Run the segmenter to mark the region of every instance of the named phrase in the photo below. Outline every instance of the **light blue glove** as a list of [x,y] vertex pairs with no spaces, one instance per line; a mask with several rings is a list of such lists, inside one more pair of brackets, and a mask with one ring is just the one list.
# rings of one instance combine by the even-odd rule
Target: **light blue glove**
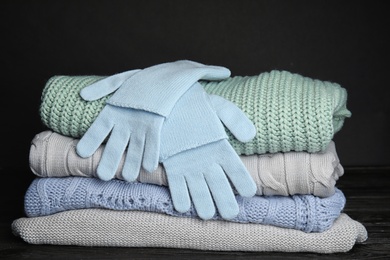
[[211,219],[215,213],[215,203],[220,215],[225,219],[231,219],[237,216],[239,209],[231,184],[240,195],[244,197],[254,196],[256,192],[256,184],[247,170],[236,152],[228,142],[225,127],[241,142],[247,142],[256,136],[255,126],[235,104],[219,96],[207,94],[199,83],[195,83],[179,100],[169,116],[165,121],[162,128],[160,161],[163,165],[167,175],[168,185],[175,209],[180,212],[187,212],[191,206],[191,198],[198,215],[203,219]]
[[107,104],[81,139],[77,145],[77,153],[82,157],[88,157],[92,155],[105,140],[108,135],[110,136],[107,142],[97,169],[97,174],[100,179],[108,181],[114,177],[127,146],[127,151],[122,172],[124,179],[128,181],[134,181],[139,174],[142,161],[144,169],[149,169],[158,162],[161,128],[164,120],[163,116],[140,110],[129,108],[124,108]]
[[107,142],[97,169],[97,176],[103,180],[109,180],[114,177],[124,152],[127,147],[127,152],[122,173],[124,179],[128,181],[135,181],[140,171],[141,165],[146,171],[151,172],[157,168],[159,159],[161,129],[164,121],[182,94],[188,90],[194,83],[201,79],[214,80],[223,79],[230,76],[230,71],[224,67],[214,66],[209,66],[185,60],[160,64],[141,70],[134,70],[114,75],[99,81],[81,90],[80,95],[84,100],[93,101],[115,92],[107,101],[106,105],[78,143],[76,149],[78,155],[85,158],[91,156],[106,139]]

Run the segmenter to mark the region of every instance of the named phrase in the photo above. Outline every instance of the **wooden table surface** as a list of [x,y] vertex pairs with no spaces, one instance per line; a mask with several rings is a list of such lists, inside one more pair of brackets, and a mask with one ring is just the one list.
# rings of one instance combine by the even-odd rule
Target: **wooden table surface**
[[[114,248],[40,245],[32,245],[13,235],[11,229],[11,223],[15,219],[23,216],[23,201],[24,193],[32,180],[32,173],[16,173],[10,174],[4,169],[0,169],[3,187],[0,192],[2,204],[0,218],[0,259],[134,259],[155,259],[159,258],[198,259],[300,259],[308,258],[313,259],[319,258],[324,259],[390,259],[390,167],[346,168],[344,175],[339,179],[336,185],[345,195],[347,200],[344,212],[364,225],[368,232],[368,240],[362,244],[356,244],[352,250],[347,253],[326,254],[304,253],[260,252],[224,252],[189,250],[162,248]],[[21,176],[31,176],[31,177],[21,179]]]

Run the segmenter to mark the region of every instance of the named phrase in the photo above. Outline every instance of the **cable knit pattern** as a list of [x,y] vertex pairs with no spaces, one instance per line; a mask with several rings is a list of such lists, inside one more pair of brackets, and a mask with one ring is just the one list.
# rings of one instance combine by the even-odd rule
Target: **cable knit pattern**
[[[336,181],[344,174],[344,170],[340,162],[336,151],[335,144],[332,140],[328,147],[325,151],[320,153],[292,152],[256,155],[240,155],[241,160],[255,181],[257,188],[256,195],[279,195],[310,194],[322,197],[327,197],[334,194]],[[36,135],[33,139],[31,144],[29,160],[31,169],[34,174],[40,177],[67,177],[72,176],[97,178],[97,167],[104,149],[104,145],[100,146],[96,152],[89,158],[82,158],[76,154],[76,146],[79,140],[74,138],[62,135],[49,130],[46,130]],[[164,167],[160,164],[156,170],[151,174],[141,168],[137,181],[147,183],[168,186],[166,174]],[[125,154],[114,177],[123,180],[122,171]]]
[[[34,217],[48,215],[68,210],[91,208],[102,208],[116,210],[135,210],[162,213],[178,217],[197,217],[196,210],[192,206],[188,212],[180,213],[175,210],[167,187],[140,183],[130,183],[119,180],[112,180],[107,182],[94,178],[72,177],[64,178],[37,178],[32,182],[25,195],[25,211],[28,217]],[[257,196],[246,198],[236,195],[240,211],[237,217],[229,220],[233,222],[246,223],[267,224],[287,228],[301,230],[305,232],[322,232],[330,228],[334,221],[339,216],[345,205],[345,198],[342,192],[337,189],[334,195],[323,199],[310,195],[276,196]],[[212,219],[217,220],[223,220],[217,212]]]
[[138,211],[121,211],[102,209],[82,209],[61,212],[56,214],[41,217],[21,218],[14,220],[12,224],[12,230],[14,234],[30,244],[40,244],[115,247],[150,247],[173,248],[222,251],[283,252],[303,252],[326,253],[349,252],[355,244],[360,244],[367,240],[367,231],[362,224],[350,218],[347,214],[343,213],[336,220],[330,229],[321,233],[310,233],[268,225],[244,224],[225,221],[205,221],[194,218],[184,218],[174,217],[163,214]]
[[[257,135],[252,141],[244,143],[240,142],[226,129],[231,144],[238,153],[247,155],[279,152],[296,151],[318,152],[324,150],[337,132],[342,128],[345,118],[350,117],[352,113],[346,108],[347,92],[339,84],[313,79],[285,71],[274,70],[253,76],[236,76],[220,81],[200,81],[207,93],[218,95],[236,104],[248,117],[256,125]],[[111,95],[95,101],[86,102],[78,95],[81,89],[103,78],[102,76],[91,76],[55,76],[49,79],[43,91],[41,100],[40,113],[42,121],[47,127],[61,134],[78,138],[82,136],[92,123],[104,106],[106,101]]]

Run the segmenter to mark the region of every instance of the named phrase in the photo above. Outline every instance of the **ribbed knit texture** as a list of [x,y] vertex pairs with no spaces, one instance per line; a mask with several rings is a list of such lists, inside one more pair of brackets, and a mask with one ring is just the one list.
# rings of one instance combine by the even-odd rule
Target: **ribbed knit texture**
[[[175,210],[167,187],[140,183],[130,183],[119,180],[104,181],[94,178],[72,177],[64,178],[36,178],[29,187],[25,195],[25,212],[28,217],[34,217],[48,215],[68,210],[92,208],[102,208],[116,210],[135,210],[162,213],[173,216],[182,217],[198,217],[195,209],[192,205],[188,212],[180,213]],[[342,192],[337,189],[335,194],[330,197],[321,199],[311,195],[277,196],[255,196],[247,199],[236,194],[236,198],[240,211],[238,216],[228,221],[246,223],[267,224],[287,228],[301,230],[305,232],[322,232],[330,228],[334,221],[339,216],[345,205],[345,198]],[[217,211],[212,220],[222,220],[221,215]]]
[[[333,138],[334,134],[342,128],[345,118],[350,117],[352,113],[346,108],[347,94],[346,90],[336,83],[313,79],[285,71],[274,70],[253,76],[236,76],[220,81],[200,81],[207,93],[218,95],[236,104],[248,117],[256,125],[257,135],[252,141],[245,143],[240,142],[227,130],[229,141],[238,154],[246,154],[244,155],[294,151],[303,151],[314,152],[323,151]],[[111,95],[95,101],[86,102],[78,95],[81,89],[103,78],[102,76],[91,76],[54,76],[49,79],[43,90],[41,99],[40,114],[43,123],[50,129],[61,134],[74,137],[81,137],[87,130],[104,106],[106,101]]]
[[[178,61],[158,64],[141,70],[127,78],[113,95],[107,102],[112,105],[143,110],[167,117],[170,113],[178,100],[193,84],[201,79],[208,80],[219,80],[228,78],[231,74],[230,70],[224,67],[218,66],[206,65],[196,62],[188,60],[176,60]],[[93,96],[101,94],[94,92],[103,86],[99,86],[97,89],[93,90],[93,86],[89,91]],[[105,83],[103,89],[112,89],[111,82]],[[115,82],[116,75],[111,76]]]
[[[256,195],[280,195],[309,194],[322,197],[327,197],[334,194],[336,181],[345,173],[337,154],[335,144],[332,140],[328,147],[325,151],[320,153],[292,152],[255,155],[241,155],[239,156],[245,166],[248,170],[256,184],[257,188]],[[103,144],[90,158],[82,158],[76,154],[76,146],[79,140],[59,134],[50,130],[46,130],[36,135],[31,142],[29,158],[30,168],[34,174],[40,177],[67,177],[72,176],[97,178],[97,168],[105,146]],[[166,174],[164,167],[160,164],[158,168],[151,175],[141,168],[137,181],[147,183],[168,186]],[[123,180],[122,171],[124,160],[124,155],[114,178]]]
[[326,253],[349,252],[355,244],[360,244],[367,240],[367,231],[362,224],[352,219],[343,212],[330,229],[321,233],[307,233],[297,230],[277,227],[270,225],[246,224],[224,221],[204,221],[194,218],[186,218],[174,217],[163,214],[138,211],[123,211],[100,209],[83,209],[79,210],[71,210],[43,217],[21,218],[14,220],[12,224],[12,230],[14,234],[31,244],[70,245],[82,246],[123,247],[150,247],[173,248],[222,251],[285,252],[303,252]]

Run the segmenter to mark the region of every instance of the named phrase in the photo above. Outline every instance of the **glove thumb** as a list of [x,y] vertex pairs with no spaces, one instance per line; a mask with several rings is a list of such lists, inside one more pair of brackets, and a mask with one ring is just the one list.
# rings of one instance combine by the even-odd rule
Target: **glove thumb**
[[256,133],[256,128],[252,121],[250,120],[242,110],[233,103],[217,95],[209,95],[211,103],[213,106],[218,116],[223,123],[236,138],[241,142],[249,142],[255,137]]
[[126,80],[131,77],[140,70],[137,70],[139,69],[135,70],[132,70],[120,73],[107,77],[92,84],[84,88],[80,91],[80,94],[83,99],[87,101],[93,101],[101,98],[116,91],[123,83]]

